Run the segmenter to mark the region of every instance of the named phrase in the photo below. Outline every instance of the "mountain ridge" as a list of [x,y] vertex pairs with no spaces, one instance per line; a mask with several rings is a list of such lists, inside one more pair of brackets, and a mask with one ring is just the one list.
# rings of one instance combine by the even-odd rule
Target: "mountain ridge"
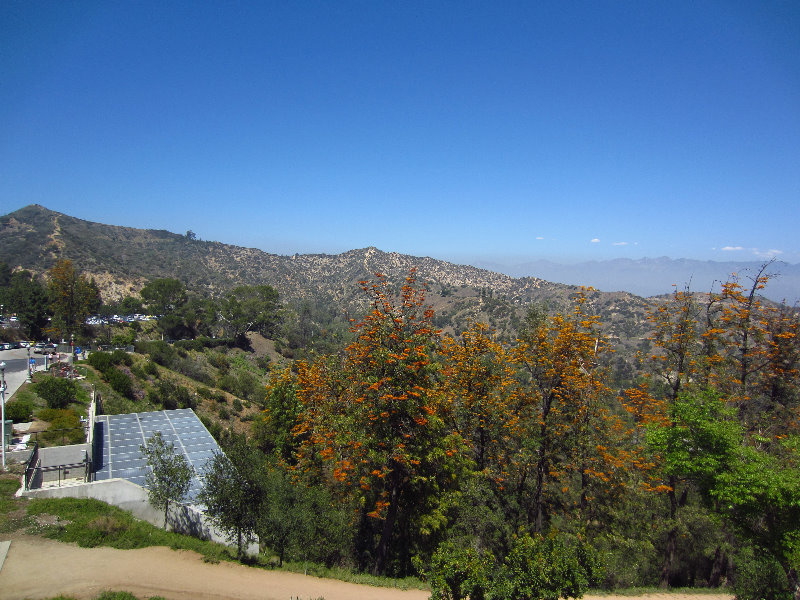
[[[369,298],[361,291],[360,281],[372,279],[376,273],[385,273],[393,286],[398,286],[414,268],[418,280],[427,286],[426,300],[433,307],[440,326],[449,331],[463,331],[471,321],[486,322],[501,336],[512,339],[529,307],[537,304],[551,311],[566,311],[580,287],[555,283],[536,277],[517,278],[468,265],[460,265],[428,257],[416,257],[370,247],[337,254],[299,254],[282,256],[255,249],[202,240],[162,230],[147,230],[88,222],[33,204],[0,218],[0,261],[39,274],[45,273],[60,259],[70,259],[78,270],[95,279],[105,302],[137,294],[148,280],[172,276],[182,281],[193,291],[215,297],[238,285],[270,285],[278,291],[283,300],[295,306],[309,301],[345,316],[363,314]],[[625,292],[606,293],[590,292],[589,302],[596,314],[602,315],[609,335],[634,341],[641,337],[647,303],[644,299]]]

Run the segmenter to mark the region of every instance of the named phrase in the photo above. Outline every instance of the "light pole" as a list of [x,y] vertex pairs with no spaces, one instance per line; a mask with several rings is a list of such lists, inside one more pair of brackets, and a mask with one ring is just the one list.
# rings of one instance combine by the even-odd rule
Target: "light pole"
[[5,395],[6,387],[5,376],[4,376],[6,364],[5,362],[0,362],[0,438],[2,441],[2,470],[5,471],[6,463],[6,457],[5,453],[6,449],[5,434]]
[[27,348],[28,360],[28,378],[27,380],[29,383],[32,382],[32,376],[31,355],[31,351],[30,344]]

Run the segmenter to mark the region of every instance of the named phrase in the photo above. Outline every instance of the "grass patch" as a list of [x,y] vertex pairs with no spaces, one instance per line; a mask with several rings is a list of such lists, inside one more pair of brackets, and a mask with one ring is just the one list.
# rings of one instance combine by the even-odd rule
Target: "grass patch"
[[14,496],[15,492],[19,489],[20,485],[19,475],[10,473],[0,475],[0,532],[8,532],[17,530],[23,527],[26,522],[25,501]]
[[111,505],[92,499],[63,498],[59,499],[39,498],[30,500],[27,512],[37,524],[32,526],[32,533],[65,542],[72,542],[84,547],[108,546],[120,549],[132,549],[153,546],[165,546],[174,549],[192,550],[212,560],[233,560],[233,552],[223,545],[163,530],[143,521],[137,520],[129,513]]
[[724,593],[729,593],[733,596],[734,592],[725,587],[713,588],[702,588],[698,587],[692,588],[671,588],[649,587],[635,587],[633,588],[623,588],[611,590],[590,589],[587,593],[596,596],[624,596],[637,597],[655,594],[664,595],[668,594],[698,596],[703,595],[712,595]]
[[425,590],[430,588],[417,577],[394,578],[363,573],[359,573],[340,567],[330,567],[320,564],[298,561],[284,561],[283,567],[272,567],[278,570],[282,570],[297,573],[301,573],[321,578],[331,579],[376,587],[393,588],[404,590],[416,589]]

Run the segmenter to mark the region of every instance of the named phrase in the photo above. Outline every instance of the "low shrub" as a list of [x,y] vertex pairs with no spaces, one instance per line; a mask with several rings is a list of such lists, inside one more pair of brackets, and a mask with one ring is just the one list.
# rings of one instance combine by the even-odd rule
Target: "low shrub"
[[114,391],[129,399],[134,399],[134,392],[133,383],[130,377],[115,367],[112,367],[103,372],[103,378],[107,381]]
[[116,365],[123,364],[130,367],[133,363],[133,358],[126,352],[124,350],[116,349],[111,354],[111,362]]
[[66,408],[75,399],[77,392],[77,386],[74,380],[63,378],[47,376],[35,384],[35,390],[38,395],[46,401],[48,408],[59,409]]
[[35,408],[34,402],[31,399],[28,398],[24,399],[18,399],[5,405],[5,414],[6,418],[11,420],[15,423],[28,422],[33,413]]

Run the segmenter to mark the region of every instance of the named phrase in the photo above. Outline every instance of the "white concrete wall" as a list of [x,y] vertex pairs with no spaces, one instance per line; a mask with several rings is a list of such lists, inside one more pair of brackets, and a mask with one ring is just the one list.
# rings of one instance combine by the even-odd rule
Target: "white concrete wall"
[[[132,513],[134,517],[148,522],[158,527],[164,527],[164,512],[153,508],[149,503],[147,490],[129,481],[122,479],[111,479],[100,481],[66,486],[58,488],[35,489],[22,492],[22,496],[38,498],[93,498],[118,507]],[[170,507],[170,530],[200,538],[231,545],[231,541],[221,532],[216,529],[202,512],[191,506],[179,505]],[[245,551],[250,554],[258,554],[258,544],[251,544]]]

